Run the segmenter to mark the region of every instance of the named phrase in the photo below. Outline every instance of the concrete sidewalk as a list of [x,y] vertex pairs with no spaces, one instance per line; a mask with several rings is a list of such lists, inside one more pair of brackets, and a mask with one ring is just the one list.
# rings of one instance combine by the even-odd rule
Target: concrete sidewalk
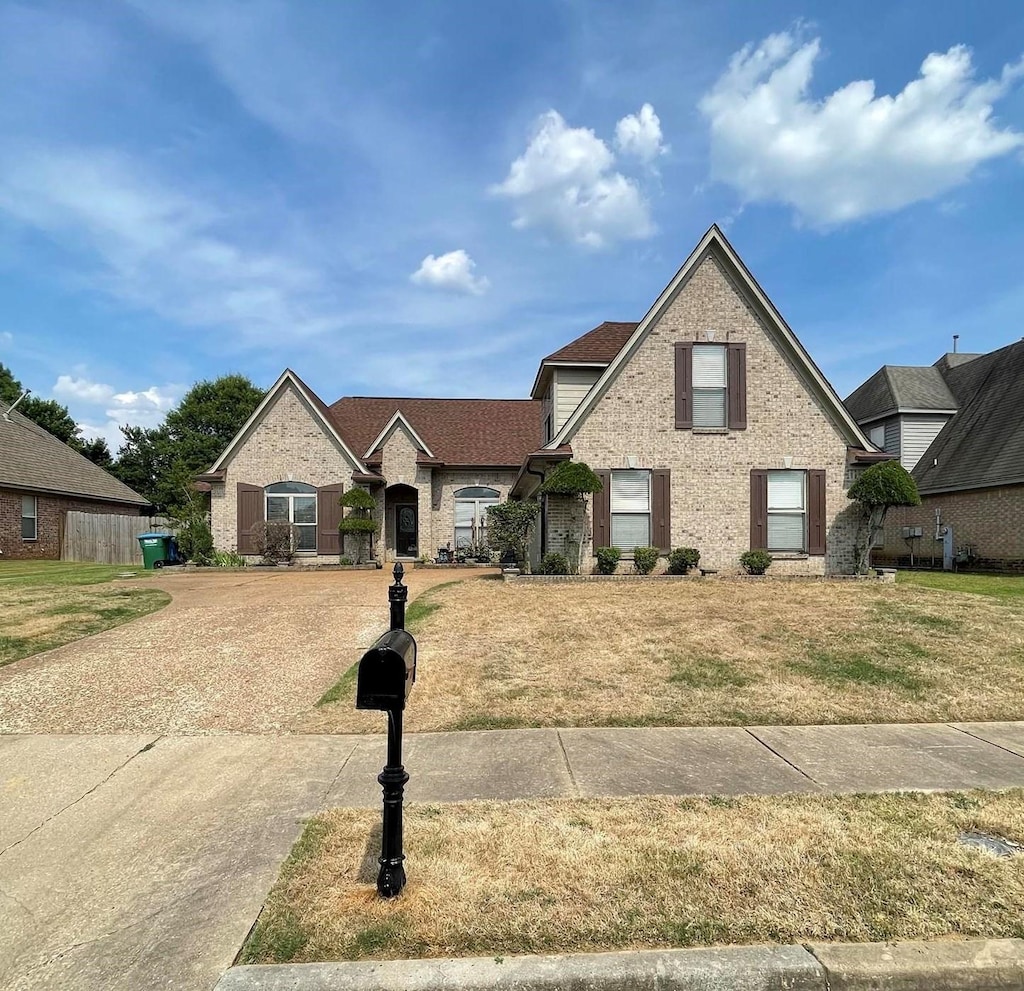
[[[384,737],[256,736],[167,737],[123,736],[0,736],[0,986],[15,991],[43,988],[79,989],[210,988],[231,963],[306,818],[326,806],[379,804],[376,776],[384,760]],[[407,737],[405,763],[412,777],[406,794],[410,802],[648,794],[843,792],[1024,787],[1024,723],[985,724],[677,729],[576,729],[424,734]]]

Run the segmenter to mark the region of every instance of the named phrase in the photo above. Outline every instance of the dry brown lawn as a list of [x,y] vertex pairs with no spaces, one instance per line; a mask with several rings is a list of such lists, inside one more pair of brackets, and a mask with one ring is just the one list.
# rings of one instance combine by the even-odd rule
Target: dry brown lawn
[[[430,591],[416,603],[422,614],[413,627],[420,647],[418,679],[405,717],[409,731],[559,726],[791,724],[1024,719],[1024,596],[1003,598],[881,583],[696,580],[666,583],[521,584],[479,580]],[[335,696],[308,718],[308,731],[379,732],[379,714],[355,712],[352,675]]]
[[311,821],[285,866],[242,956],[246,962],[519,954],[758,942],[903,940],[948,937],[1024,937],[1024,855],[1001,858],[957,842],[962,831],[976,831],[1024,842],[1024,793],[1018,792],[785,798],[568,800],[410,807],[406,814],[407,889],[392,902],[379,899],[374,888],[379,850],[379,811],[336,809]]

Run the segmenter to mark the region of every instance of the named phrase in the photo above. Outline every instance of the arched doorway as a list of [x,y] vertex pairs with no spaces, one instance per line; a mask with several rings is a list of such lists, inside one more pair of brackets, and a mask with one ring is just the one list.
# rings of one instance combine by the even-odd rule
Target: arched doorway
[[404,484],[394,484],[385,490],[385,533],[388,548],[396,558],[416,558],[419,553],[418,491],[414,487]]

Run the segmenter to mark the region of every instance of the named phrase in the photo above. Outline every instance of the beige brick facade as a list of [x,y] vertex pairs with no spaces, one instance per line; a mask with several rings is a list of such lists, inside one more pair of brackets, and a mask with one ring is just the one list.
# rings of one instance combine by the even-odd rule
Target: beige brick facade
[[[796,468],[826,470],[827,555],[776,557],[773,574],[847,572],[854,569],[854,523],[846,488],[847,441],[828,413],[817,401],[743,295],[712,255],[704,260],[667,307],[640,346],[570,440],[574,457],[597,469],[627,468],[630,457],[638,468],[670,468],[672,546],[692,546],[701,551],[701,565],[727,572],[739,569],[739,555],[750,547],[750,469],[783,469],[787,457]],[[712,340],[717,343],[746,342],[747,429],[725,431],[676,430],[675,425],[675,342]],[[585,557],[592,555],[592,545],[587,542]]]
[[[922,506],[894,508],[887,514],[884,530],[884,545],[873,552],[874,563],[908,563],[912,547],[916,563],[942,565],[942,542],[935,540],[936,512],[942,524],[954,527],[954,549],[969,550],[972,566],[1011,571],[1024,571],[1024,485],[1014,485],[922,496]],[[909,543],[902,536],[902,527],[921,527],[922,537]]]
[[[282,481],[303,482],[317,487],[341,482],[347,490],[352,484],[353,466],[337,443],[325,432],[307,404],[291,386],[287,386],[267,408],[264,414],[238,447],[225,467],[225,482],[211,485],[211,517],[215,546],[221,550],[237,550],[237,483],[265,486]],[[337,563],[337,555],[322,560]]]

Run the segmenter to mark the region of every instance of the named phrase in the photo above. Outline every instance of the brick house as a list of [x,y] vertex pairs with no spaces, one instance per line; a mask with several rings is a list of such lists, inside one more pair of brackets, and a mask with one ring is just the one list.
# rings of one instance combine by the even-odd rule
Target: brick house
[[955,563],[1006,570],[1024,570],[1024,344],[1023,340],[987,354],[947,353],[931,366],[883,366],[846,399],[847,408],[874,440],[908,469],[916,480],[923,505],[893,510],[887,515],[883,544],[874,551],[874,561],[893,563],[924,562],[951,567]]
[[0,402],[0,559],[60,559],[65,515],[70,511],[102,514],[141,515],[149,506],[146,499],[6,404]]
[[346,397],[328,407],[289,369],[282,374],[253,415],[202,480],[210,483],[215,545],[253,555],[252,528],[262,520],[286,520],[296,525],[296,546],[310,561],[338,561],[339,493],[360,484],[376,495],[384,559],[434,557],[439,548],[484,542],[487,506],[508,498],[529,498],[556,463],[569,457],[589,463],[606,485],[586,506],[580,534],[566,533],[570,509],[565,500],[546,499],[532,555],[561,549],[582,536],[584,571],[593,566],[593,547],[617,542],[627,553],[639,545],[697,546],[707,567],[736,571],[740,553],[755,546],[772,550],[776,573],[817,573],[850,571],[854,564],[854,523],[846,493],[857,467],[881,458],[717,227],[711,227],[640,323],[605,323],[542,360],[529,400],[479,400]]

